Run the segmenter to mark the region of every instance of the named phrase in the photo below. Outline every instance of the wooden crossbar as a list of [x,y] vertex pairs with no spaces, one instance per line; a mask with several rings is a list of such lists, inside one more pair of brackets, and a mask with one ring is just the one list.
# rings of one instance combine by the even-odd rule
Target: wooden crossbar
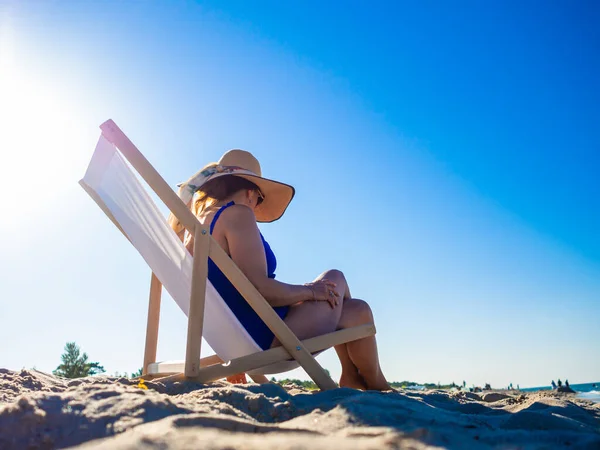
[[[268,366],[283,361],[289,360],[289,351],[282,347],[276,347],[268,350],[234,359],[226,364],[216,364],[200,369],[198,376],[192,379],[194,381],[204,383],[223,378],[236,373],[246,372]],[[340,330],[336,332],[330,333],[303,341],[302,346],[309,352],[309,356],[318,364],[311,353],[318,352],[339,344],[376,334],[374,325],[362,325],[364,326]],[[338,387],[328,375],[333,384],[333,389]],[[323,388],[317,383],[322,390]]]
[[[175,374],[179,374],[185,377],[184,371],[185,369],[185,360],[182,364],[178,364],[175,366],[181,366],[182,370],[172,371],[160,371],[160,368],[163,363],[154,363],[159,367],[159,371],[153,371],[152,373],[148,373],[143,377],[147,379],[152,379],[163,378],[170,375]],[[217,364],[222,364],[227,362],[222,360],[217,354],[202,358],[199,360],[199,365],[201,369],[204,367],[211,366]],[[260,384],[268,383],[269,381],[264,374],[258,374],[254,373],[249,375],[254,382]]]
[[[237,358],[223,364],[220,360],[210,364],[208,360],[201,360],[199,375],[189,379],[201,383],[205,383],[229,376],[241,372],[247,372],[291,359],[288,351],[282,347],[276,347],[271,349]],[[375,325],[369,324],[336,331],[302,341],[302,345],[311,353],[316,353],[340,344],[371,336],[376,333]],[[156,373],[152,377],[166,381],[183,380],[183,374]]]

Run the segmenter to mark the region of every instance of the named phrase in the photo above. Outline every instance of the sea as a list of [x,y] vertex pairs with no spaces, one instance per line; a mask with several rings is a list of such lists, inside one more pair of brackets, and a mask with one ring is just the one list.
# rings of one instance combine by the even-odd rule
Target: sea
[[[570,384],[570,387],[576,392],[578,397],[584,399],[590,400],[597,403],[600,403],[600,381],[598,382],[587,383],[579,384]],[[530,392],[544,390],[550,390],[553,388],[550,386],[541,386],[543,387],[524,388],[520,389],[523,391]]]

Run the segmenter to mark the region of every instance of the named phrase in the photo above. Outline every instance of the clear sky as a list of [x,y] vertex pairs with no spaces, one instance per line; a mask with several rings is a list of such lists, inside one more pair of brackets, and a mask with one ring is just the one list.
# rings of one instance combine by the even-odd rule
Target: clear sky
[[[278,256],[278,279],[302,284],[330,267],[345,271],[354,296],[368,300],[374,310],[383,367],[389,379],[450,383],[537,386],[565,376],[573,383],[600,380],[600,208],[598,175],[600,158],[600,9],[597,2],[503,2],[493,7],[486,2],[223,2],[0,1],[0,198],[3,212],[0,224],[0,368],[53,370],[58,364],[65,342],[74,340],[110,373],[136,370],[141,366],[150,273],[143,260],[78,185],[99,135],[98,124],[112,117],[173,187],[232,147],[250,150],[261,160],[264,174],[295,185],[298,194],[281,221],[260,227]],[[164,298],[158,359],[184,359],[186,319],[171,299]],[[318,358],[335,375],[340,375],[336,354],[330,350]],[[300,370],[287,375],[306,377]]]

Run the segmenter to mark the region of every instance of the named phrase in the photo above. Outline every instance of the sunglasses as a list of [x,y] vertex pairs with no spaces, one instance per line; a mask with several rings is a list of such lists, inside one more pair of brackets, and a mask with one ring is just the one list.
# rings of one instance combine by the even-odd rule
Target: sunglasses
[[257,204],[258,207],[263,202],[265,198],[261,191],[258,188],[256,191],[258,195]]

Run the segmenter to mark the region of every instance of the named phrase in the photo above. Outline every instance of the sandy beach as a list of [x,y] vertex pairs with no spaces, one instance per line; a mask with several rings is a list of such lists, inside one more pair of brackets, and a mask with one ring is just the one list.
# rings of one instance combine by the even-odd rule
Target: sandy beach
[[364,449],[503,448],[535,449],[563,447],[592,450],[600,448],[600,404],[556,392],[512,393],[491,392],[475,394],[433,390],[421,392],[405,391],[384,393],[359,391],[345,388],[324,392],[310,392],[294,386],[264,385],[233,385],[223,381],[204,385],[187,382],[144,381],[147,389],[138,386],[138,381],[125,378],[93,377],[69,380],[33,370],[12,371],[0,368],[0,449],[44,449],[74,447],[85,449],[184,448],[272,449],[337,448]]

